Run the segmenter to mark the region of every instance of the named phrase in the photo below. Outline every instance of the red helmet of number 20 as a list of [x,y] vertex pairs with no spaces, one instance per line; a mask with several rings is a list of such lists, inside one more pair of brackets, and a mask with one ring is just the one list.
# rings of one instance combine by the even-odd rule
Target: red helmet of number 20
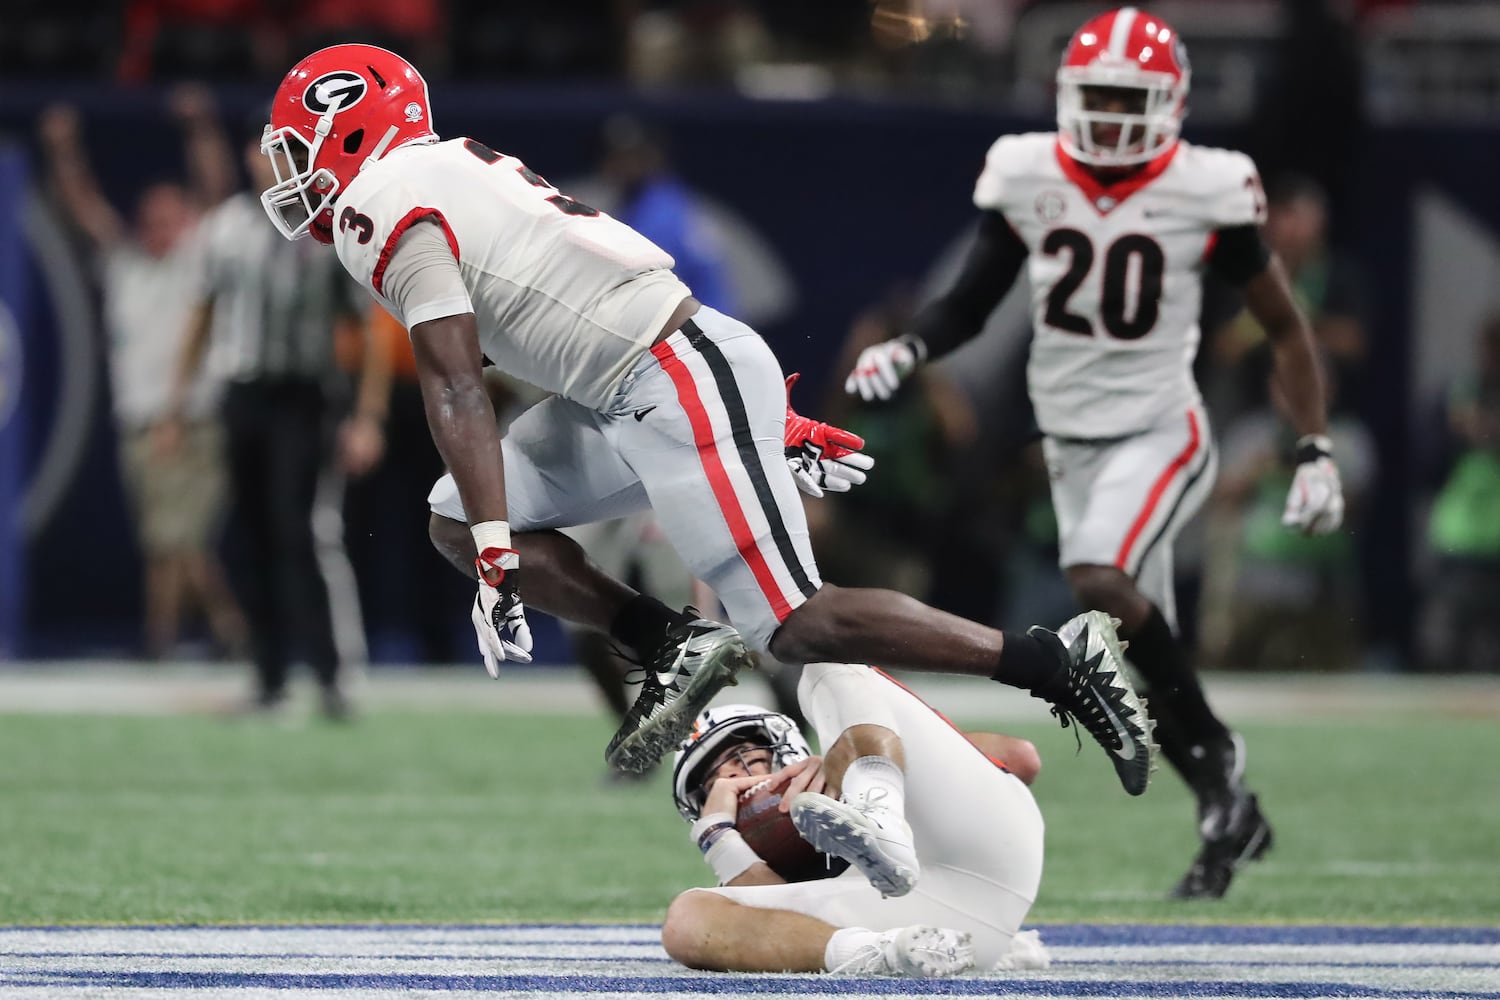
[[1088,20],[1072,38],[1057,74],[1059,139],[1064,152],[1075,160],[1092,166],[1115,167],[1138,165],[1153,160],[1176,144],[1185,115],[1190,73],[1185,47],[1172,27],[1158,17],[1132,7],[1123,7]]
[[341,44],[319,50],[298,63],[282,81],[273,100],[270,121],[264,131],[260,150],[270,158],[278,182],[261,194],[262,204],[278,230],[291,241],[311,233],[319,242],[332,243],[333,204],[338,194],[361,170],[391,150],[411,143],[435,141],[427,84],[417,70],[403,58],[383,48],[364,44]]

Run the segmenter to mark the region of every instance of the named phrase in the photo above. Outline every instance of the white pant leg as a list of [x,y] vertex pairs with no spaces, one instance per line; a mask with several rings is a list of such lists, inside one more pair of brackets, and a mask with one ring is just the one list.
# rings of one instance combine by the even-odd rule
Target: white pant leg
[[692,573],[715,589],[730,619],[753,648],[766,649],[779,624],[820,587],[800,495],[784,460],[785,391],[779,366],[766,343],[750,327],[706,307],[651,351],[653,364],[638,367],[629,377],[619,410],[606,416],[606,430],[625,462],[638,473],[664,532]]
[[915,889],[906,896],[886,900],[854,869],[832,879],[784,885],[709,889],[745,905],[797,911],[840,927],[857,926],[883,930],[922,922],[971,932],[974,937],[979,965],[985,969],[1002,959],[1036,896],[1042,869],[1044,823],[1026,785],[988,759],[940,715],[893,680],[866,666],[810,663],[804,670],[802,707],[818,727],[819,740],[825,748],[843,731],[826,728],[866,722],[888,725],[901,733],[906,759],[906,817],[912,828],[922,872]]
[[1146,431],[1115,442],[1092,444],[1049,438],[1045,445],[1059,529],[1059,564],[1063,569],[1077,565],[1113,565],[1136,578],[1143,592],[1166,612],[1171,609],[1171,549],[1174,538],[1200,507],[1211,488],[1217,466],[1207,416],[1199,406]]
[[[601,429],[601,417],[592,410],[555,395],[528,409],[512,423],[502,442],[508,516],[513,532],[567,527],[627,516],[648,507],[647,495],[634,471],[624,462]],[[428,501],[432,512],[462,522],[468,521],[452,475],[446,473],[429,492]]]

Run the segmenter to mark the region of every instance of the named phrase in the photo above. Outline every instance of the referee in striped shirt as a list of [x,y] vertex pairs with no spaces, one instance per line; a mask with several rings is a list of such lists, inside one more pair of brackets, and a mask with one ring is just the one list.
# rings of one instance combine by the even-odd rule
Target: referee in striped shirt
[[[341,664],[364,661],[365,649],[355,580],[343,547],[343,477],[363,474],[379,462],[384,446],[382,427],[389,396],[389,358],[369,335],[364,298],[334,257],[310,242],[289,247],[269,223],[255,195],[243,190],[220,204],[203,222],[204,288],[195,307],[174,380],[173,413],[179,412],[194,373],[207,356],[226,380],[223,415],[231,494],[248,537],[249,569],[243,586],[257,685],[250,711],[274,712],[284,705],[290,662],[299,651],[319,681],[322,713],[333,719],[345,719],[350,711],[341,681]],[[364,362],[352,405],[335,352],[335,331],[350,321],[365,332]],[[244,151],[253,191],[273,184],[269,162],[259,151],[260,125]],[[172,421],[163,428],[164,447],[171,448]]]

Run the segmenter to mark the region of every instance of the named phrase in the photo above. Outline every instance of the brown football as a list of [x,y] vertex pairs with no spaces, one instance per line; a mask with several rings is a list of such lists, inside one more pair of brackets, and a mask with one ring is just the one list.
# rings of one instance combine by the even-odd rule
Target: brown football
[[740,798],[735,826],[747,843],[776,873],[789,882],[805,881],[827,877],[838,869],[830,870],[827,857],[819,852],[799,834],[788,813],[779,810],[782,795],[758,784]]

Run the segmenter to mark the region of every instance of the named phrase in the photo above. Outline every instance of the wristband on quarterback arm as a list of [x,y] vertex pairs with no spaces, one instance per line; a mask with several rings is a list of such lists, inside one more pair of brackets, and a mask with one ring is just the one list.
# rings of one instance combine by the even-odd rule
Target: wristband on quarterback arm
[[726,813],[714,813],[703,816],[693,824],[690,830],[690,837],[699,848],[721,885],[728,883],[763,860],[748,844],[735,827],[733,817]]

